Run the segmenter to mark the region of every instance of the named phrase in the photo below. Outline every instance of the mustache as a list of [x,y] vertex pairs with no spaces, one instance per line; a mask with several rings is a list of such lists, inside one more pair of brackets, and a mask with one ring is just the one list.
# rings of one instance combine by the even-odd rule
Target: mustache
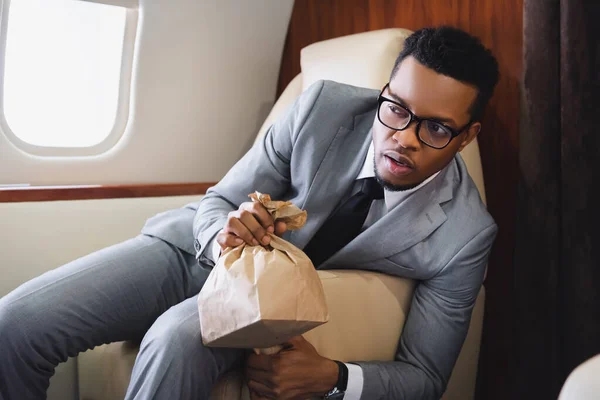
[[373,158],[373,170],[375,177],[377,181],[385,190],[393,192],[399,192],[409,190],[419,185],[418,184],[406,185],[396,185],[390,182],[385,180],[379,173],[375,161],[375,155]]

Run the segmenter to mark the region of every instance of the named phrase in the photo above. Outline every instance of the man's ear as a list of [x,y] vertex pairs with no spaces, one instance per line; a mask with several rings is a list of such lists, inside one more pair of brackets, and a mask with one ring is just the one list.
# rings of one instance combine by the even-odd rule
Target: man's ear
[[459,152],[463,150],[468,144],[476,138],[479,133],[481,129],[481,123],[479,122],[475,122],[470,125],[463,138],[459,148],[458,150]]

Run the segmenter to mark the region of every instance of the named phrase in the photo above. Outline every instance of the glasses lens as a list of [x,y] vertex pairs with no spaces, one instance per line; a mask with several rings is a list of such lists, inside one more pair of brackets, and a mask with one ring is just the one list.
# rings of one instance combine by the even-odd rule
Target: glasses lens
[[402,107],[396,104],[384,100],[381,104],[379,111],[379,117],[382,123],[393,129],[403,129],[407,126],[410,121],[411,117],[410,113]]
[[423,120],[420,127],[419,132],[419,136],[422,141],[431,146],[436,148],[440,148],[444,147],[451,141],[452,137],[452,132],[448,128],[441,124],[437,122],[429,120]]

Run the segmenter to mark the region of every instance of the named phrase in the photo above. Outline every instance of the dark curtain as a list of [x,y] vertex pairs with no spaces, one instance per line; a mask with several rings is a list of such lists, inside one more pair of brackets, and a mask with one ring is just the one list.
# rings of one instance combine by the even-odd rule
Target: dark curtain
[[519,167],[520,172],[514,269],[515,329],[515,351],[514,391],[516,399],[556,399],[567,376],[577,365],[600,352],[600,195],[598,189],[600,180],[600,0],[525,0],[523,17],[524,51]]

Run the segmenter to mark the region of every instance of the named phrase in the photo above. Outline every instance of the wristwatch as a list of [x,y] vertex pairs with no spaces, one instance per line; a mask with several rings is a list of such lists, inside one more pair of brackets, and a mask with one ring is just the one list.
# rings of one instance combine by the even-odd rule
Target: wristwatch
[[339,361],[334,360],[338,366],[339,371],[338,374],[338,379],[336,384],[332,390],[327,393],[324,397],[325,400],[341,400],[344,398],[347,387],[348,381],[348,370],[347,366],[343,363]]

